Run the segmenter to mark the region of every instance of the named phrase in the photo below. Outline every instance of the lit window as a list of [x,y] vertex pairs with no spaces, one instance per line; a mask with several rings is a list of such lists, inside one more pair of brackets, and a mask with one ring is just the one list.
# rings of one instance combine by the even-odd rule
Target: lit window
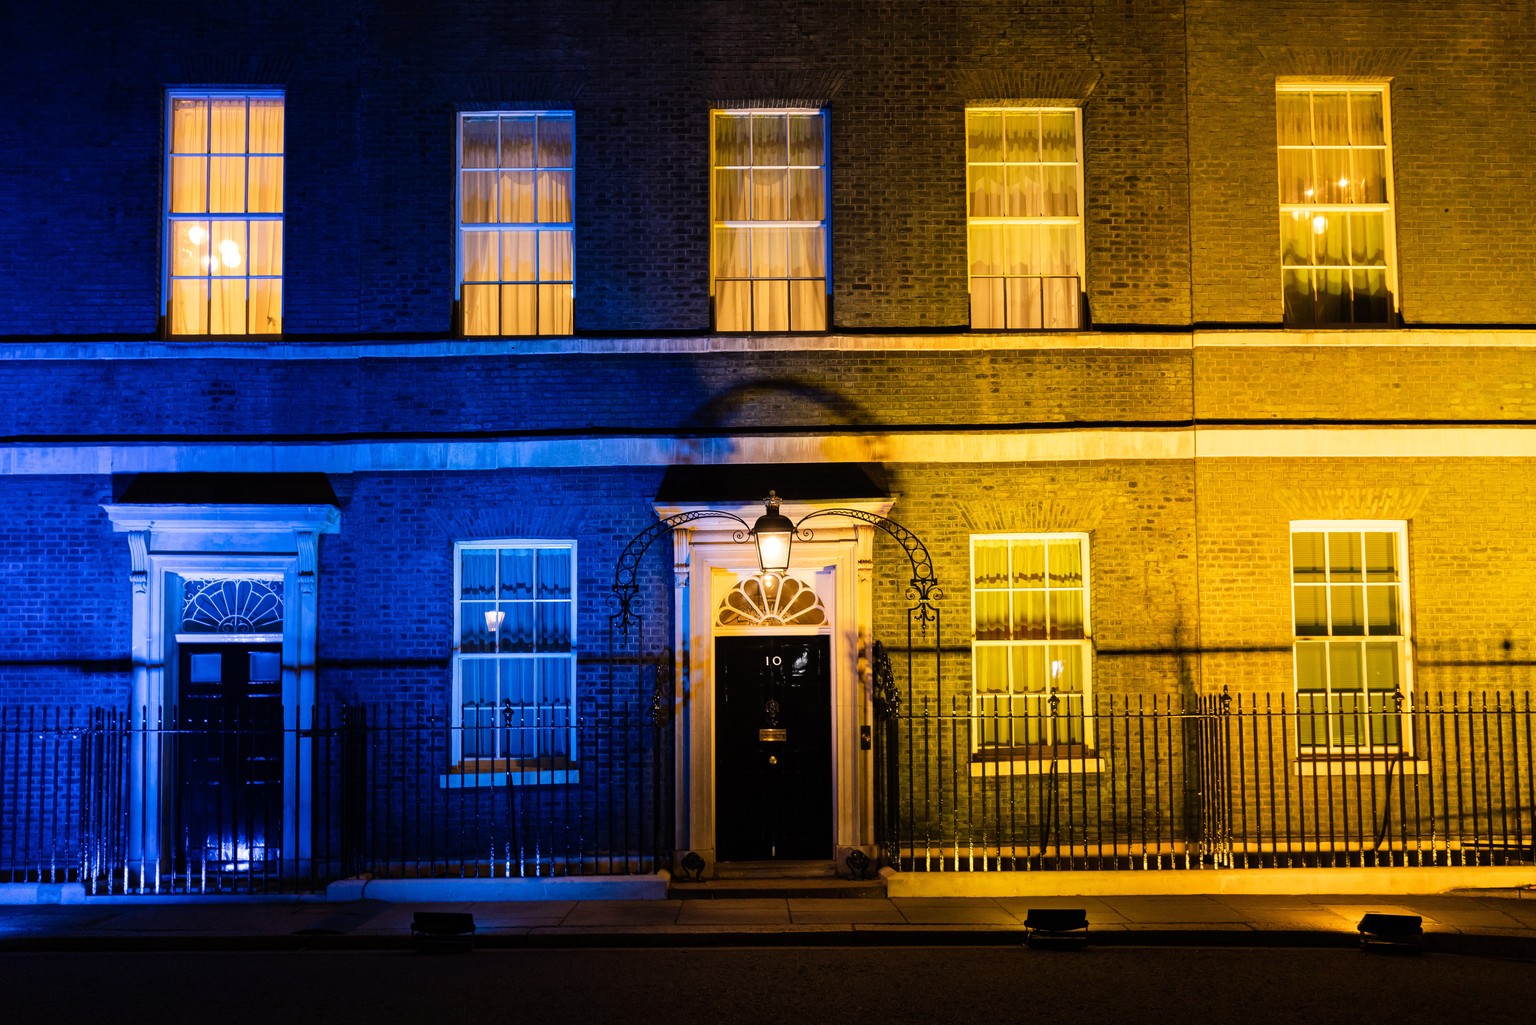
[[1303,752],[1328,753],[1397,749],[1401,738],[1398,696],[1407,712],[1405,528],[1401,522],[1362,522],[1354,523],[1296,523],[1291,526],[1295,683],[1298,716],[1298,745]]
[[275,335],[282,331],[282,293],[284,178],[284,99],[279,93],[173,93],[169,95],[168,162],[166,205],[167,323],[171,335]]
[[818,331],[827,327],[827,175],[825,114],[815,110],[712,112],[712,290],[717,331]]
[[1093,748],[1088,704],[1091,690],[1091,634],[1088,618],[1088,538],[1078,534],[977,535],[971,538],[973,649],[973,748],[978,749],[1024,749],[1048,746],[1087,750]]
[[1081,326],[1083,246],[1080,113],[1076,108],[1008,109],[973,108],[966,111],[971,327],[979,329],[1071,329]]
[[1292,326],[1389,323],[1394,314],[1393,220],[1387,97],[1385,86],[1281,86],[1277,93],[1279,199],[1285,324]]
[[462,113],[459,123],[459,262],[462,334],[472,336],[566,335],[573,332],[573,247],[574,121],[571,112]]
[[568,768],[574,760],[574,705],[576,656],[575,549],[574,542],[462,542],[456,545],[458,588],[456,607],[457,648],[454,659],[454,757],[456,768],[465,773],[512,773]]

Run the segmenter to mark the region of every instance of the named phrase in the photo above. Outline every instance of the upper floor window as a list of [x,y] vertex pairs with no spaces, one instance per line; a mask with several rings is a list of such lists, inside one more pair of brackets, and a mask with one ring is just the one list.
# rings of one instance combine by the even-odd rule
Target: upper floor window
[[1067,329],[1081,327],[1083,243],[1080,111],[1074,108],[973,108],[967,110],[967,172],[971,326],[980,329]]
[[1279,203],[1285,324],[1295,326],[1389,323],[1394,314],[1395,281],[1389,120],[1385,85],[1279,85],[1277,93]]
[[575,543],[546,541],[461,542],[457,546],[456,650],[454,660],[454,763],[462,773],[507,775],[511,781],[550,779],[549,771],[569,769],[574,761],[576,640]]
[[1396,749],[1401,740],[1398,700],[1407,712],[1406,621],[1406,534],[1403,522],[1293,522],[1292,547],[1295,685],[1298,716],[1298,746],[1303,753],[1364,753],[1374,749]]
[[166,191],[166,317],[170,335],[275,335],[282,331],[282,294],[284,179],[284,98],[276,93],[176,92],[169,94]]
[[722,331],[819,331],[827,328],[827,200],[826,120],[823,110],[716,111],[712,112],[712,276],[715,329]]
[[1006,751],[1047,746],[1091,750],[1091,633],[1088,615],[1088,537],[1081,534],[974,535],[971,540],[973,648],[973,749]]
[[571,111],[466,113],[460,115],[458,156],[460,317],[464,335],[565,335],[573,332],[573,252],[574,120]]

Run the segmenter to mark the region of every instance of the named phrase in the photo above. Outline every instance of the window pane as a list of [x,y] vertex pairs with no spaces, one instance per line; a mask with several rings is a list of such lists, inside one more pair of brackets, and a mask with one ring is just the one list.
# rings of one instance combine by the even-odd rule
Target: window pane
[[1345,146],[1349,144],[1347,94],[1340,92],[1313,92],[1313,146]]
[[1295,648],[1296,672],[1296,687],[1299,692],[1324,692],[1327,688],[1326,645],[1319,643],[1298,643]]
[[1355,145],[1385,145],[1385,139],[1382,94],[1374,91],[1352,93],[1350,97],[1351,119],[1351,142]]
[[518,285],[504,285],[500,287],[501,322],[499,333],[506,336],[530,336],[538,334],[537,286],[532,284]]
[[569,281],[572,276],[572,234],[570,230],[538,231],[538,279],[545,281]]
[[535,550],[528,548],[509,548],[500,551],[500,573],[499,596],[502,600],[524,601],[534,599],[534,577],[536,561]]
[[1281,203],[1300,204],[1318,202],[1312,182],[1312,150],[1281,150],[1278,155],[1278,167]]
[[788,281],[754,281],[752,290],[753,310],[753,320],[752,329],[756,331],[780,331],[787,330],[789,326],[788,307]]
[[251,158],[248,162],[248,207],[250,212],[277,213],[283,210],[283,158],[279,157]]
[[820,169],[808,170],[796,169],[788,172],[789,203],[786,217],[791,220],[810,221],[820,220],[824,217],[822,187],[824,176]]
[[1330,688],[1334,693],[1347,692],[1360,692],[1363,688],[1364,678],[1361,647],[1357,642],[1329,643],[1329,678]]
[[1006,327],[1004,295],[1004,281],[1000,278],[971,278],[971,327],[979,329],[1001,329]]
[[778,228],[754,228],[751,232],[752,260],[752,273],[754,277],[788,277],[787,230]]
[[462,120],[461,133],[461,166],[466,167],[493,168],[497,166],[497,119],[494,117],[478,118],[467,117]]
[[568,168],[572,166],[573,140],[573,121],[568,118],[540,117],[538,121],[538,167]]
[[750,215],[750,199],[749,195],[750,171],[742,169],[722,169],[715,172],[715,216],[717,220],[737,221],[749,219]]
[[1303,92],[1290,92],[1282,91],[1277,93],[1278,144],[1282,146],[1309,146],[1312,142],[1310,126],[1310,94]]
[[571,334],[573,330],[573,291],[570,284],[538,285],[538,333],[545,335]]
[[975,688],[978,693],[990,694],[995,693],[1008,693],[1008,647],[999,645],[989,645],[976,648],[974,658]]
[[1005,168],[1006,209],[1001,212],[1011,217],[1040,217],[1051,215],[1044,198],[1043,168],[1038,165],[1010,165]]
[[177,98],[172,101],[172,134],[171,153],[206,153],[208,145],[208,100],[200,98]]
[[825,281],[817,280],[790,281],[791,324],[790,331],[817,331],[826,329]]
[[743,167],[751,165],[751,132],[749,115],[718,114],[714,116],[715,138],[715,164],[720,167]]
[[245,97],[216,97],[211,100],[211,153],[242,154],[246,152],[247,102]]
[[1004,184],[1004,168],[1000,165],[972,165],[969,172],[970,184],[970,215],[974,217],[987,217],[1002,216],[1008,213],[1008,208]]
[[172,178],[170,210],[174,213],[207,213],[207,159],[200,157],[174,157],[171,162],[171,174]]
[[177,221],[172,223],[172,273],[179,276],[204,274],[209,270],[208,259],[209,225],[204,221]]
[[1350,238],[1350,262],[1356,266],[1385,266],[1385,226],[1384,215],[1376,213],[1359,214],[1350,214],[1348,218]]
[[1041,158],[1048,162],[1077,163],[1076,135],[1076,116],[1070,111],[1055,111],[1041,113],[1041,133],[1042,143]]
[[787,133],[787,119],[785,115],[769,114],[753,114],[752,119],[752,164],[758,167],[768,166],[783,167],[788,164]]
[[1006,587],[1009,580],[1008,542],[999,540],[978,540],[973,543],[973,580],[976,587]]
[[465,285],[462,291],[462,307],[463,333],[468,336],[498,335],[500,328],[498,289],[493,285]]
[[787,218],[787,172],[782,169],[755,169],[751,171],[751,220],[783,220]]
[[[495,177],[498,187],[498,208],[491,219],[506,224],[532,224],[536,218],[536,173],[532,171],[501,171]],[[488,173],[485,178],[491,177]]]
[[464,266],[464,281],[494,281],[499,279],[498,249],[500,241],[499,233],[487,231],[466,231],[461,234]]
[[1366,670],[1365,685],[1368,690],[1390,692],[1398,688],[1399,648],[1397,642],[1372,642],[1365,645]]
[[1328,556],[1330,576],[1333,582],[1357,582],[1363,580],[1361,557],[1361,534],[1351,532],[1335,532],[1328,534]]
[[1042,168],[1041,178],[1042,198],[1041,213],[1045,216],[1056,217],[1077,216],[1079,212],[1077,170],[1075,166],[1050,166]]
[[461,220],[465,223],[492,223],[496,220],[495,201],[496,175],[492,172],[466,172],[461,175]]
[[1037,111],[1012,111],[1004,113],[1004,160],[1012,164],[1022,162],[1037,163],[1041,160],[1040,137],[1040,117]]
[[718,228],[715,233],[715,245],[716,273],[717,277],[737,277],[744,278],[750,275],[750,230],[739,228]]
[[1068,639],[1081,638],[1085,635],[1083,617],[1083,593],[1079,590],[1051,591],[1050,598],[1050,636],[1054,639]]
[[722,331],[751,331],[751,300],[750,281],[717,281],[715,311],[716,329]]
[[216,279],[210,283],[209,334],[245,334],[246,320],[246,282],[244,278]]
[[250,280],[249,289],[248,318],[248,331],[252,334],[276,334],[281,333],[282,322],[281,317],[282,284],[280,280]]
[[1005,315],[1008,328],[1040,329],[1044,325],[1040,279],[1036,278],[1010,278],[1006,280],[1005,295]]
[[824,165],[824,138],[823,121],[820,116],[795,115],[789,118],[789,161],[791,165],[818,168]]
[[536,279],[537,232],[517,230],[498,232],[501,243],[501,281],[530,282]]
[[1298,582],[1325,582],[1326,576],[1324,534],[1320,532],[1308,532],[1292,534],[1292,553],[1293,579]]
[[1294,590],[1294,633],[1299,636],[1323,636],[1328,634],[1327,598],[1327,588],[1319,586],[1296,586]]
[[246,162],[245,157],[212,157],[209,162],[209,211],[218,213],[225,212],[246,212],[246,196],[245,192]]
[[554,222],[570,222],[573,218],[571,205],[572,181],[572,171],[541,171],[538,175],[538,220],[545,223]]
[[254,221],[250,223],[249,273],[253,275],[279,276],[282,272],[282,223],[278,221]]
[[1079,327],[1080,297],[1078,278],[1050,278],[1042,280],[1042,327],[1052,329],[1069,329]]
[[1364,588],[1357,586],[1335,586],[1328,588],[1331,607],[1331,627],[1333,635],[1346,636],[1364,634]]
[[1047,636],[1047,594],[1041,590],[1013,591],[1012,598],[1012,607],[1013,615],[1010,634],[1012,639],[1021,640],[1044,640]]
[[170,316],[172,334],[208,334],[207,310],[208,302],[208,290],[206,280],[176,280],[171,283]]
[[786,239],[788,250],[788,261],[787,272],[791,277],[824,278],[824,252],[823,231],[819,228],[794,228],[786,230]]
[[998,275],[1004,273],[1003,254],[1003,228],[999,225],[972,225],[969,232],[970,242],[969,256],[972,275]]
[[1398,616],[1397,587],[1393,586],[1374,586],[1367,588],[1369,623],[1369,633],[1374,634],[1396,634],[1400,632]]
[[569,603],[561,601],[549,602],[542,601],[535,604],[538,611],[538,651],[565,651],[571,648],[571,608]]
[[969,160],[975,162],[1001,162],[1003,158],[1003,115],[999,112],[969,112],[967,118],[967,152]]

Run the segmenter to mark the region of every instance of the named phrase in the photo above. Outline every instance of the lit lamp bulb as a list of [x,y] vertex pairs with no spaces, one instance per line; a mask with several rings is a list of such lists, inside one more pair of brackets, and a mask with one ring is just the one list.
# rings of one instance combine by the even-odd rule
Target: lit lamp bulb
[[227,239],[219,244],[218,248],[220,259],[224,266],[232,269],[238,267],[241,262],[240,246],[234,241]]
[[195,245],[200,245],[206,240],[207,234],[200,224],[193,224],[188,228],[187,237],[190,242]]
[[779,512],[781,503],[775,492],[770,490],[769,496],[764,500],[765,512],[756,522],[751,533],[757,545],[760,569],[765,578],[772,579],[783,575],[789,567],[791,546],[795,528],[793,523]]
[[1322,235],[1326,233],[1328,226],[1327,218],[1323,214],[1318,214],[1312,218],[1312,227],[1315,234]]
[[493,636],[493,650],[499,650],[499,631],[504,623],[505,613],[500,610],[489,610],[484,613],[486,628]]

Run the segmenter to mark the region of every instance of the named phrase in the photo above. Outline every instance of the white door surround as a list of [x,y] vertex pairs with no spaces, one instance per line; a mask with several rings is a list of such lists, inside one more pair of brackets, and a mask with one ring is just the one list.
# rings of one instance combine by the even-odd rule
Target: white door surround
[[[824,626],[716,626],[716,614],[723,600],[740,581],[759,572],[755,545],[735,540],[740,525],[726,518],[694,520],[674,528],[674,643],[676,680],[674,727],[676,750],[676,851],[679,858],[691,851],[704,857],[707,875],[714,875],[716,862],[715,717],[714,691],[715,637],[774,634],[824,634],[830,636],[832,724],[833,849],[826,852],[842,873],[847,855],[856,848],[875,858],[872,754],[861,748],[861,727],[873,726],[870,663],[873,609],[872,585],[874,525],[853,517],[819,516],[809,525],[813,536],[794,541],[788,575],[813,589],[827,612]],[[884,518],[893,500],[785,502],[780,512],[797,523],[810,513],[833,509],[850,509]],[[666,504],[654,507],[661,517],[708,509],[731,513],[750,525],[762,512],[762,502]]]
[[[174,668],[183,579],[241,577],[282,581],[284,615],[281,638],[284,739],[284,857],[305,860],[309,850],[309,743],[299,731],[311,729],[315,696],[317,548],[319,535],[339,531],[340,511],[329,505],[104,504],[114,532],[126,534],[131,557],[132,647],[131,722],[154,730],[170,713],[175,697]],[[131,769],[128,862],[142,880],[155,878],[163,864],[161,845],[161,782],[169,767],[161,765],[156,745],[135,746]]]

